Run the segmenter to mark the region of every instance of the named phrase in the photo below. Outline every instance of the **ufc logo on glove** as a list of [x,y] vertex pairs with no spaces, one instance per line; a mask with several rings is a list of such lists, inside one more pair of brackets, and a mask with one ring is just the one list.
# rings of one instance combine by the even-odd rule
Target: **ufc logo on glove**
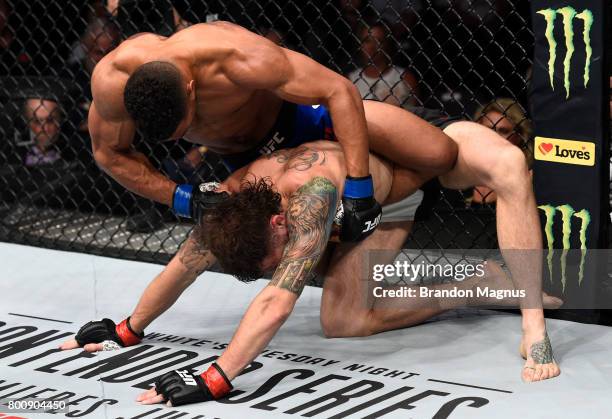
[[380,222],[382,213],[381,215],[380,213],[373,221],[365,221],[366,228],[361,232],[363,233],[366,233],[376,228]]
[[186,370],[178,370],[176,371],[186,385],[197,386],[197,384],[195,380],[191,374]]

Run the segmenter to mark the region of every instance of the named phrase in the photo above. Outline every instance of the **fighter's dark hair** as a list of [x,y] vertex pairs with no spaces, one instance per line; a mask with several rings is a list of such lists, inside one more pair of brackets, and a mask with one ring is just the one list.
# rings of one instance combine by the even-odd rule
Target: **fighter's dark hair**
[[243,181],[240,192],[232,194],[228,199],[222,202],[212,210],[205,213],[201,221],[201,227],[198,232],[198,239],[216,257],[224,272],[232,275],[244,282],[249,282],[262,277],[261,263],[267,254],[270,241],[269,221],[271,216],[281,212],[281,195],[274,190],[269,178],[262,178],[251,181],[247,180]]
[[175,66],[170,63],[161,61],[153,61],[142,65],[133,72],[127,81],[124,92],[124,103],[128,112],[135,122],[137,128],[146,140],[164,140],[170,138],[175,131],[187,112],[186,91],[180,72]]

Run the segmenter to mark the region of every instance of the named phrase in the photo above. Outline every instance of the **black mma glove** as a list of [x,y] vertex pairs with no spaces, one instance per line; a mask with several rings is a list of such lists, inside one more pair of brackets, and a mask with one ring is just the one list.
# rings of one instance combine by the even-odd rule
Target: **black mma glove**
[[81,347],[89,343],[101,343],[105,341],[112,341],[123,347],[136,345],[141,342],[144,335],[144,331],[139,334],[133,331],[129,323],[129,317],[116,325],[113,321],[107,318],[97,321],[91,321],[82,326],[74,338]]
[[371,234],[379,224],[382,213],[382,209],[380,205],[373,197],[373,186],[371,174],[365,177],[354,178],[347,175],[342,198],[343,210],[344,211],[340,236],[340,240],[344,242],[357,242],[362,240]]
[[177,185],[174,192],[173,199],[173,209],[176,214],[182,217],[189,218],[194,218],[199,222],[203,211],[212,208],[217,204],[225,199],[230,195],[226,192],[215,192],[216,188],[220,185],[216,182],[207,182],[200,184],[195,190],[191,184],[185,184]]
[[219,366],[215,362],[205,372],[200,375],[195,375],[186,370],[177,370],[169,372],[163,375],[156,381],[155,386],[157,393],[163,395],[165,401],[170,401],[173,406],[177,406],[191,403],[195,403],[219,399],[228,394],[233,388],[229,380]]

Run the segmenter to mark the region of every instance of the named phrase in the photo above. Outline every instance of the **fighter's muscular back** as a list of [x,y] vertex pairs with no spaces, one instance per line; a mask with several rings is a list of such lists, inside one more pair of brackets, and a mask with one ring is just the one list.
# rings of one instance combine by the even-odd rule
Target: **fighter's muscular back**
[[[222,153],[231,153],[243,151],[262,137],[272,125],[280,108],[281,99],[267,90],[246,89],[229,79],[225,66],[235,52],[235,45],[247,43],[254,35],[241,27],[225,22],[195,25],[168,38],[152,34],[141,34],[128,39],[104,58],[96,68],[92,78],[92,88],[96,109],[101,116],[113,120],[130,118],[123,104],[123,91],[129,75],[144,63],[152,61],[163,61],[183,63],[189,66],[194,77],[197,101],[195,118],[184,136],[189,141],[208,146],[211,150]],[[261,49],[261,39],[257,38],[255,48]],[[277,48],[270,48],[267,54]]]
[[[195,25],[168,38],[150,34],[143,34],[130,38],[99,62],[92,76],[93,103],[89,115],[89,125],[95,159],[99,165],[125,187],[143,196],[170,205],[175,184],[153,168],[145,156],[135,151],[131,146],[136,127],[124,105],[123,94],[128,78],[142,64],[154,61],[166,61],[177,67],[186,82],[193,81],[195,105],[188,110],[192,114],[175,131],[176,136],[207,146],[212,150],[224,154],[247,150],[263,138],[275,121],[283,99],[302,104],[316,104],[334,101],[343,105],[335,105],[336,113],[352,107],[358,102],[347,101],[345,91],[353,93],[347,80],[303,55],[281,48],[269,41],[236,25],[224,22]],[[347,118],[345,131],[359,128],[365,134],[365,124],[357,123]],[[361,135],[343,136],[351,141]]]

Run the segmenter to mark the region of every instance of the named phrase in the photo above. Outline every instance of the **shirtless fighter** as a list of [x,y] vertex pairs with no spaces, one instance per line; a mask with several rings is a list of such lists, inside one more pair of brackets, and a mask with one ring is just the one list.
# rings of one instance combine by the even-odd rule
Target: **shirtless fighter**
[[373,231],[382,210],[371,194],[372,180],[368,172],[368,149],[372,150],[413,171],[407,179],[416,187],[424,180],[448,171],[455,163],[457,146],[442,132],[409,112],[387,104],[371,101],[363,102],[356,87],[347,79],[299,53],[283,48],[239,26],[225,22],[193,25],[167,38],[152,34],[141,34],[128,39],[99,62],[92,76],[93,102],[90,109],[88,122],[96,163],[126,188],[149,199],[171,206],[179,216],[194,217],[193,197],[201,192],[188,185],[178,185],[154,169],[146,157],[131,147],[137,129],[147,141],[185,138],[222,155],[230,168],[237,169],[274,150],[296,146],[304,142],[322,139],[337,139],[346,155],[347,174],[345,194],[342,198],[346,210],[342,233],[344,241],[359,241]]
[[[138,400],[147,404],[169,400],[174,405],[220,398],[232,389],[230,382],[264,349],[291,312],[307,280],[319,262],[337,221],[338,198],[341,194],[346,168],[340,146],[335,142],[319,141],[293,149],[277,151],[234,173],[212,195],[205,194],[204,205],[216,198],[217,203],[204,213],[202,227],[195,230],[166,268],[146,289],[132,315],[117,326],[110,320],[91,322],[81,328],[75,340],[66,342],[61,348],[70,349],[82,346],[89,352],[136,344],[142,339],[144,328],[171,306],[185,289],[218,258],[225,270],[245,280],[259,278],[264,271],[276,268],[270,284],[251,303],[227,349],[213,366],[201,375],[194,375],[192,380],[182,380],[189,371],[167,373],[157,381],[156,387],[140,396]],[[364,300],[366,282],[361,279],[361,262],[367,249],[399,251],[408,234],[421,196],[404,183],[405,170],[371,154],[369,169],[374,176],[375,198],[385,204],[381,227],[359,244],[340,243],[327,264],[321,267],[325,277],[321,308],[321,322],[325,335],[331,337],[362,336],[416,324],[441,311],[465,303],[456,299],[437,306],[430,300],[416,301],[409,307],[391,309],[387,299],[377,298],[368,306]],[[545,329],[535,338],[533,330],[525,329],[520,351],[529,358],[522,377],[529,381],[551,378],[559,374]],[[540,316],[543,322],[542,309],[523,310],[524,325]],[[483,133],[495,133],[483,127]]]

